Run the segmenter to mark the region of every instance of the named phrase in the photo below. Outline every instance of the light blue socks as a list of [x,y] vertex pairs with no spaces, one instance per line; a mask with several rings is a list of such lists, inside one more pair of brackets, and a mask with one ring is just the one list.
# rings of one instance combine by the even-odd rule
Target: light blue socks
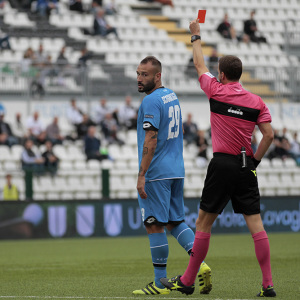
[[166,268],[167,266],[167,262],[169,251],[168,242],[167,237],[165,232],[161,233],[156,233],[150,234],[148,235],[150,243],[150,247],[154,269],[155,280],[155,284],[157,287],[162,289],[165,288],[160,282],[160,278],[166,278],[167,276]]

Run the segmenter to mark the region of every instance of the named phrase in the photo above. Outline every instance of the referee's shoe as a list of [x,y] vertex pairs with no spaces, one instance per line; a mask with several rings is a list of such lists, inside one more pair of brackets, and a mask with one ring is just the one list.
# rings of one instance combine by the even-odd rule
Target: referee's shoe
[[181,278],[181,274],[170,279],[166,278],[161,278],[160,281],[165,287],[172,291],[175,290],[187,295],[193,294],[195,287],[194,283],[192,286],[187,286],[182,283],[180,279]]
[[211,270],[211,268],[204,262],[202,262],[200,266],[200,269],[198,274],[199,284],[199,288],[200,294],[209,294],[212,289]]

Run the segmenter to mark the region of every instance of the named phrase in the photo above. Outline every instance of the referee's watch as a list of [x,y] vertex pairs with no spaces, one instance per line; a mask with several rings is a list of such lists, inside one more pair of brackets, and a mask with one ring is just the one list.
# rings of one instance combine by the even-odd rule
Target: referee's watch
[[199,39],[200,40],[201,40],[201,36],[199,35],[195,35],[191,36],[191,43],[193,43],[195,41]]

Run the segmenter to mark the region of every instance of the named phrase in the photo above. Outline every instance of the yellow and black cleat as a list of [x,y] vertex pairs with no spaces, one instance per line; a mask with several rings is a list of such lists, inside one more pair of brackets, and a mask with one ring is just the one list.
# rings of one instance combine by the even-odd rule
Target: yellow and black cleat
[[209,294],[212,289],[211,270],[211,268],[204,262],[203,262],[200,267],[199,273],[198,274],[199,284],[199,288],[200,294]]
[[171,291],[166,288],[163,288],[163,289],[156,287],[155,283],[153,282],[151,282],[144,288],[138,290],[134,290],[133,293],[135,295],[160,295],[169,294],[170,292]]

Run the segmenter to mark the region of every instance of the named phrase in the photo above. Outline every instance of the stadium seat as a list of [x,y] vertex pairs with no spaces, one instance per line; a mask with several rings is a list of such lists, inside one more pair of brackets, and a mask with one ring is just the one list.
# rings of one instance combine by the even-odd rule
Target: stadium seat
[[87,200],[88,198],[88,193],[86,192],[80,191],[78,191],[74,193],[74,199],[79,200]]
[[46,195],[46,199],[49,200],[58,200],[56,201],[60,200],[60,193],[52,191],[50,193],[49,191]]
[[269,169],[268,170],[271,168],[271,163],[269,159],[265,158],[263,158],[260,163],[258,167],[258,171],[263,170]]
[[60,176],[55,176],[53,180],[54,184],[53,186],[53,190],[59,192],[69,192],[70,190],[68,186],[67,187],[67,182],[65,178],[66,177]]
[[121,159],[123,158],[121,153],[121,149],[119,145],[113,144],[112,144],[108,146],[108,152],[111,157],[116,160]]
[[47,176],[44,176],[39,179],[39,183],[38,187],[35,187],[34,191],[47,192],[53,191],[53,181],[51,177]]
[[47,194],[45,192],[39,191],[34,191],[33,198],[36,202],[37,199],[37,201],[41,201],[46,200],[47,196],[46,198]]
[[0,161],[4,161],[9,160],[11,156],[10,149],[8,146],[2,145],[0,147]]
[[271,164],[272,168],[278,169],[282,169],[284,165],[283,160],[280,158],[274,158],[271,160]]
[[89,199],[96,200],[100,200],[102,197],[101,193],[99,192],[94,191],[90,191],[89,194]]
[[79,177],[79,176],[75,175],[77,176],[69,176],[67,185],[69,190],[71,191],[78,192],[82,191],[83,190],[83,186]]
[[114,163],[114,165],[115,169],[119,170],[123,169],[124,170],[128,168],[128,165],[126,160],[120,159],[122,160],[116,160]]
[[3,161],[2,166],[3,164],[3,170],[6,172],[10,172],[18,170],[21,168],[21,165],[19,161]]

